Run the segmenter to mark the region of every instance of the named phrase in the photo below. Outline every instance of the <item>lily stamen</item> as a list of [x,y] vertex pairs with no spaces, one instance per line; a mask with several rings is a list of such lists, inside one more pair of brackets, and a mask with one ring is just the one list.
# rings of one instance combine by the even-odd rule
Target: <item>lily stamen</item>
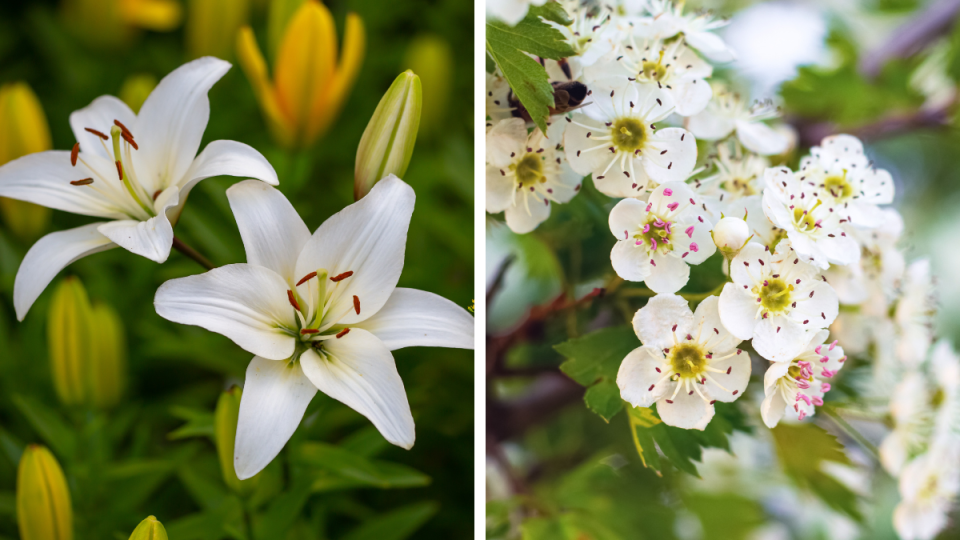
[[315,271],[310,273],[309,273],[299,280],[296,284],[296,286],[299,286],[313,278],[317,276],[317,272]]
[[80,186],[92,184],[94,182],[93,178],[86,178],[80,180],[70,181],[70,185]]
[[355,273],[352,271],[348,271],[335,276],[330,278],[331,281],[336,282],[342,281],[342,280],[352,276]]
[[72,166],[76,167],[80,146],[78,141],[73,147],[71,151],[71,162]]
[[298,312],[301,311],[301,308],[295,297],[295,296],[292,290],[288,290],[287,293],[289,302]]
[[361,314],[360,313],[360,301],[358,296],[354,294],[353,299],[353,304],[357,315]]
[[313,334],[319,333],[319,329],[305,328],[300,330],[300,334],[302,335]]
[[350,329],[351,328],[344,328],[344,329],[337,333],[336,336],[337,339],[341,338],[348,333],[349,333]]
[[97,130],[87,127],[88,128],[84,128],[84,130],[93,134],[99,137],[103,140],[105,141],[109,140],[109,137],[105,134]]

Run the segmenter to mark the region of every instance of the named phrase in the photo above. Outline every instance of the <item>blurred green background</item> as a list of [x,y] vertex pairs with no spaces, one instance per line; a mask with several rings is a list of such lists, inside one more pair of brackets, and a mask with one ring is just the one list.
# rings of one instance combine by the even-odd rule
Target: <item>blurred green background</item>
[[[411,452],[388,445],[364,417],[319,393],[313,400],[300,427],[284,451],[263,474],[253,494],[237,495],[223,481],[213,439],[213,410],[223,390],[241,384],[250,355],[225,338],[199,328],[175,325],[156,316],[152,303],[154,292],[166,280],[202,272],[202,267],[176,252],[161,266],[117,248],[73,263],[38,300],[23,323],[16,322],[11,297],[19,261],[40,234],[82,225],[91,219],[55,211],[34,230],[14,232],[16,217],[7,212],[0,237],[0,539],[19,538],[14,495],[19,456],[28,443],[47,445],[64,469],[73,501],[76,539],[125,539],[145,516],[156,515],[173,540],[341,538],[353,539],[464,538],[473,533],[473,351],[414,348],[394,352],[417,425],[417,443]],[[458,99],[472,94],[472,4],[460,1],[333,0],[327,3],[342,39],[346,13],[357,12],[366,27],[366,55],[351,95],[326,135],[304,150],[286,150],[272,141],[250,84],[235,59],[235,28],[222,28],[233,16],[248,20],[271,69],[274,58],[271,40],[302,1],[250,0],[246,16],[233,10],[248,2],[81,0],[70,2],[70,12],[57,2],[6,2],[0,5],[0,83],[24,81],[34,90],[46,115],[54,149],[69,149],[75,142],[68,123],[69,114],[104,93],[131,99],[196,54],[188,46],[187,28],[196,23],[235,66],[210,91],[210,120],[202,143],[226,138],[249,144],[265,155],[278,171],[280,185],[311,230],[352,201],[354,158],[360,137],[381,96],[403,68],[423,66],[424,122],[405,178],[417,195],[400,286],[430,290],[466,307],[472,301],[473,224],[472,137],[472,99]],[[47,316],[54,290],[64,276],[79,276],[93,302],[110,305],[119,315],[128,350],[126,390],[120,404],[105,410],[60,404],[54,391],[47,339]],[[174,232],[218,265],[245,261],[243,247],[224,192],[237,178],[212,178],[197,185]],[[161,32],[114,24],[114,16],[137,17],[159,6],[148,25]],[[427,62],[409,50],[414,40],[426,36],[434,44]],[[291,450],[309,441],[322,459],[291,459]],[[190,19],[205,8],[209,14],[199,22]]]
[[[720,408],[705,433],[668,428],[656,433],[661,471],[645,467],[631,432],[639,420],[623,410],[610,419],[580,384],[593,384],[601,368],[614,375],[625,353],[640,344],[626,324],[645,300],[610,289],[622,285],[610,267],[609,211],[617,203],[586,182],[571,203],[553,206],[553,214],[531,234],[515,235],[499,219],[488,215],[486,275],[492,296],[488,310],[488,384],[487,539],[825,540],[896,540],[891,514],[899,499],[897,484],[859,444],[819,412],[812,423],[770,431],[759,421],[764,363],[755,363],[750,387],[740,401]],[[738,53],[737,62],[716,69],[713,77],[728,80],[747,100],[773,98],[798,137],[793,152],[777,160],[792,166],[827,134],[848,132],[863,138],[867,154],[892,174],[897,185],[894,205],[903,215],[906,229],[899,245],[908,261],[929,257],[938,282],[936,335],[960,343],[960,249],[960,171],[955,165],[960,147],[956,100],[960,69],[960,3],[950,0],[688,0],[684,12],[705,8],[731,22],[717,33]],[[863,358],[843,371],[828,398],[841,401],[859,400],[855,382],[869,374],[871,358]],[[719,254],[692,269],[685,293],[703,293],[723,282]],[[873,445],[883,439],[886,419],[852,422]],[[941,540],[960,538],[960,514],[954,504],[947,529],[936,537]],[[567,341],[609,328],[609,332],[572,348]],[[595,287],[608,287],[606,296],[577,303]],[[599,365],[596,371],[576,371],[577,358]],[[701,158],[709,147],[701,141],[698,147]]]

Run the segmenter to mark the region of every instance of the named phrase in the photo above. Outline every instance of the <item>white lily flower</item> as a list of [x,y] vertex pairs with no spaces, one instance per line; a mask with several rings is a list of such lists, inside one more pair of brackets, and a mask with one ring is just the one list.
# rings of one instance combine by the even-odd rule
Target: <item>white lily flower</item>
[[741,339],[751,339],[755,350],[766,359],[777,362],[789,362],[798,356],[810,341],[810,332],[828,327],[837,316],[839,307],[836,294],[817,268],[801,260],[785,239],[778,244],[776,252],[772,253],[762,245],[752,242],[748,243],[732,261],[730,273],[733,282],[725,284],[720,297],[720,316],[725,327],[734,335]]
[[712,67],[686,47],[683,40],[677,40],[667,43],[657,40],[637,43],[631,34],[628,45],[623,50],[610,53],[599,62],[584,69],[584,77],[591,81],[592,89],[613,89],[623,86],[625,82],[656,85],[671,95],[676,107],[675,112],[683,117],[700,113],[708,104],[712,96],[712,89],[705,79],[712,74]]
[[686,126],[697,138],[712,141],[725,138],[735,131],[738,139],[747,149],[762,155],[774,155],[784,153],[790,146],[790,138],[763,122],[779,116],[779,110],[769,102],[758,102],[749,108],[739,95],[730,91],[721,83],[713,83],[713,98],[703,111],[687,119]]
[[632,351],[621,364],[617,378],[622,398],[636,407],[648,407],[657,402],[657,411],[664,423],[680,428],[703,430],[715,414],[714,401],[733,402],[741,395],[749,382],[751,367],[749,355],[736,348],[741,340],[730,334],[720,322],[717,296],[711,296],[701,302],[693,314],[686,299],[670,294],[661,294],[652,298],[633,318],[633,327],[643,346]]
[[414,422],[391,350],[415,345],[473,349],[473,318],[461,307],[433,293],[396,287],[402,269],[408,227],[414,205],[414,190],[392,174],[375,185],[367,196],[326,220],[312,236],[287,199],[280,192],[260,182],[244,181],[226,191],[247,252],[248,263],[227,265],[199,275],[167,281],[155,294],[156,313],[170,321],[199,326],[224,335],[255,356],[248,367],[239,414],[234,462],[238,477],[245,480],[260,471],[277,455],[296,428],[317,389],[366,416],[390,443],[409,449],[414,443]]
[[676,2],[672,0],[650,0],[648,8],[651,17],[646,19],[646,24],[638,25],[638,31],[647,37],[657,37],[665,39],[681,34],[691,47],[695,49],[713,62],[728,62],[735,59],[735,55],[732,49],[718,36],[712,31],[725,26],[730,22],[724,19],[716,19],[708,12],[684,13],[684,2]]
[[805,349],[796,357],[788,362],[775,362],[771,364],[764,376],[765,397],[761,406],[761,415],[768,428],[774,428],[786,413],[795,419],[800,420],[815,413],[815,407],[823,404],[823,397],[831,388],[829,381],[843,366],[846,359],[843,348],[839,346],[836,340],[827,344],[828,330],[824,329],[813,334]]
[[906,466],[899,478],[899,488],[902,499],[894,510],[893,520],[896,531],[902,540],[933,540],[949,523],[949,517],[960,488],[959,443],[955,440],[945,441],[929,452],[919,457]]
[[936,313],[936,303],[934,281],[931,272],[929,259],[922,259],[912,263],[907,267],[901,286],[902,295],[897,303],[894,316],[897,330],[897,355],[901,362],[908,367],[917,367],[926,357],[934,337],[934,317]]
[[621,200],[612,210],[609,216],[610,231],[618,240],[611,252],[612,265],[618,276],[628,281],[643,282],[653,291],[659,293],[673,293],[678,291],[688,282],[690,271],[688,265],[699,265],[717,251],[710,235],[710,223],[703,217],[692,190],[684,182],[668,182],[655,189],[647,202],[629,198]]
[[118,246],[162,264],[168,257],[173,243],[173,228],[194,185],[205,178],[222,175],[251,177],[276,185],[278,181],[274,169],[259,152],[242,143],[224,140],[211,142],[198,156],[197,152],[209,117],[208,91],[228,70],[231,64],[210,56],[187,63],[167,75],[148,97],[137,115],[119,99],[109,95],[97,98],[87,107],[70,114],[70,124],[77,142],[72,151],[48,151],[28,155],[0,167],[0,196],[22,200],[59,210],[108,220],[46,235],[31,248],[21,264],[14,286],[14,303],[18,319],[22,320],[38,296],[62,268],[83,257]]
[[856,137],[841,134],[827,137],[821,142],[821,146],[811,148],[811,155],[804,157],[800,164],[800,170],[797,174],[805,178],[804,182],[814,183],[825,203],[834,206],[842,206],[843,212],[851,224],[856,227],[875,228],[883,223],[883,216],[877,205],[892,203],[894,196],[894,182],[888,171],[881,169],[876,169],[864,154],[862,144]]
[[490,213],[504,212],[507,225],[517,234],[529,233],[550,216],[551,203],[565,203],[574,197],[581,187],[582,176],[570,168],[560,147],[561,133],[566,123],[562,121],[554,122],[548,129],[549,139],[537,128],[528,134],[523,119],[512,118],[496,123],[487,133],[486,196],[486,210]]
[[564,148],[572,168],[583,176],[591,174],[598,190],[611,197],[637,197],[661,183],[686,180],[695,166],[697,154],[696,141],[690,133],[681,128],[656,129],[653,124],[667,118],[675,108],[672,97],[654,85],[639,85],[628,83],[619,88],[591,94],[591,103],[566,120],[570,123],[564,135]]

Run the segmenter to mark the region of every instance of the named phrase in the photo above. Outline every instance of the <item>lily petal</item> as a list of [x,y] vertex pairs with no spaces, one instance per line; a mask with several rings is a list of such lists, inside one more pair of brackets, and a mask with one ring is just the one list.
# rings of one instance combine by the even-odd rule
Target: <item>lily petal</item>
[[299,279],[295,274],[297,260],[304,246],[310,239],[310,232],[288,199],[278,190],[262,182],[254,180],[247,180],[230,187],[226,193],[243,241],[248,263],[272,269],[293,285]]
[[16,276],[14,286],[14,304],[18,320],[22,321],[32,305],[46,287],[61,270],[73,262],[88,255],[115,247],[113,243],[96,230],[102,223],[93,223],[80,227],[48,234],[34,244],[23,259]]
[[80,144],[81,151],[97,155],[111,161],[115,159],[109,141],[103,141],[100,137],[89,132],[84,128],[92,128],[108,136],[112,126],[114,126],[114,120],[118,120],[126,126],[133,126],[136,120],[136,114],[121,100],[113,96],[106,95],[96,98],[86,107],[73,112],[68,119],[75,138]]
[[358,325],[376,336],[391,350],[414,346],[474,349],[474,319],[467,311],[450,300],[429,292],[414,289],[396,288],[383,308],[374,315]]
[[154,302],[157,314],[176,323],[199,326],[227,337],[249,352],[271,360],[288,359],[294,352],[296,339],[280,327],[296,328],[296,320],[287,296],[289,287],[283,278],[270,269],[248,264],[233,264],[217,268],[203,274],[166,281],[157,291]]
[[166,213],[167,209],[178,205],[179,198],[177,186],[172,186],[159,195],[155,204],[159,214],[145,221],[131,220],[120,220],[103,223],[98,228],[99,232],[121,247],[142,256],[159,263],[165,262],[169,256],[174,237],[172,225]]
[[352,408],[370,420],[388,442],[409,450],[415,442],[414,423],[402,381],[396,369],[394,358],[386,346],[372,334],[360,328],[351,328],[350,332],[341,338],[325,341],[323,358],[313,349],[307,350],[301,357],[301,365],[305,374],[320,391]]
[[209,143],[193,162],[190,167],[178,183],[181,190],[183,200],[196,183],[207,178],[218,176],[231,176],[257,179],[272,185],[279,185],[278,176],[273,167],[260,152],[248,145],[239,142],[227,140],[218,140]]
[[321,225],[304,247],[296,266],[296,275],[301,276],[324,268],[332,276],[352,271],[352,276],[339,282],[330,299],[333,313],[346,312],[354,295],[358,296],[363,307],[362,315],[350,312],[340,320],[340,324],[349,325],[367,318],[381,309],[394,291],[402,270],[407,233],[416,197],[411,187],[395,176],[391,175],[376,184],[364,198],[332,216]]
[[252,359],[247,369],[239,411],[234,452],[234,465],[238,478],[242,480],[252,477],[268,465],[277,455],[298,427],[306,409],[317,390],[304,374],[299,363],[282,360],[268,360],[257,356]]
[[231,67],[229,63],[212,57],[205,57],[184,64],[163,78],[144,103],[133,126],[128,126],[141,147],[133,155],[139,180],[149,192],[168,187],[183,177],[197,154],[209,117],[208,91]]

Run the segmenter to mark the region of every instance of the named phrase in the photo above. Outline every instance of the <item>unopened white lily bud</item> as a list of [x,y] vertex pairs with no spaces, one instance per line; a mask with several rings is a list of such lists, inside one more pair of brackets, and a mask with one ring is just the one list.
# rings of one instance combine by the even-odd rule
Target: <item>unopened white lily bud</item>
[[419,77],[412,70],[408,70],[398,76],[379,103],[361,139],[358,149],[355,166],[355,199],[358,200],[367,194],[376,182],[391,174],[402,177],[406,170],[412,155],[420,120],[422,101],[422,91]]
[[742,248],[746,244],[750,237],[750,229],[744,220],[736,217],[724,217],[717,223],[712,232],[713,239],[718,249],[725,257],[730,258],[734,257]]

